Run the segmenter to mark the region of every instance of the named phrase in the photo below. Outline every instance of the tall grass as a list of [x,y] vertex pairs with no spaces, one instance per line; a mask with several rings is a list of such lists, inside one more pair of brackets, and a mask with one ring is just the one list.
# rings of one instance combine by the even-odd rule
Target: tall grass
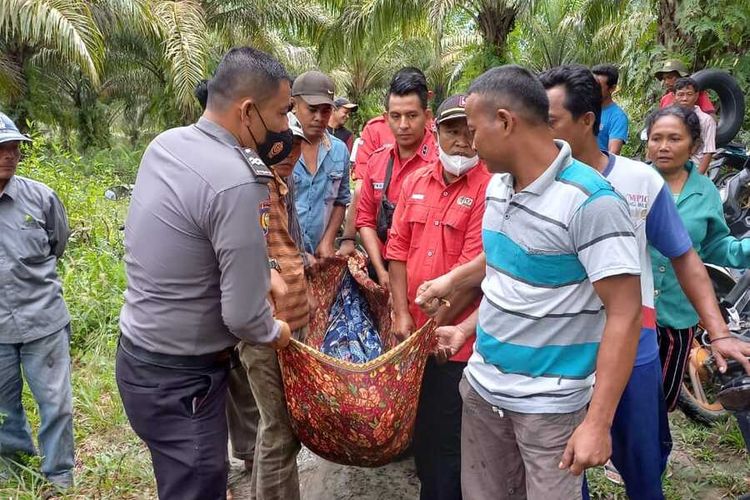
[[123,235],[121,230],[127,207],[127,200],[109,201],[103,195],[109,186],[133,183],[140,151],[117,150],[109,158],[101,151],[91,158],[82,158],[38,137],[25,151],[18,174],[43,182],[55,190],[65,206],[72,232],[64,257],[60,261],[59,271],[66,300],[72,316],[72,349],[87,352],[113,346],[117,336],[117,321],[125,283],[123,262]]

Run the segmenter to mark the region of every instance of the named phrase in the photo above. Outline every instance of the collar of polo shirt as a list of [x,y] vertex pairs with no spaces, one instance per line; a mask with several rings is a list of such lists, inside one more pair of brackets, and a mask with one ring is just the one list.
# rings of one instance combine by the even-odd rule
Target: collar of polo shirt
[[[521,191],[527,193],[537,195],[541,195],[554,181],[556,177],[563,169],[571,164],[573,160],[570,146],[566,141],[554,139],[555,144],[560,150],[557,157],[544,173],[528,186]],[[503,176],[502,181],[512,188],[514,183],[512,175]]]

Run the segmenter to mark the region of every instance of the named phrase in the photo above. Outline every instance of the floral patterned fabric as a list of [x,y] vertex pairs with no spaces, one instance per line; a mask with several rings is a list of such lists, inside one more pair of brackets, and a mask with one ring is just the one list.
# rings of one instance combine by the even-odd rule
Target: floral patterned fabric
[[[388,463],[405,450],[411,440],[425,362],[433,345],[432,324],[428,323],[400,345],[392,335],[388,294],[367,276],[366,259],[361,253],[347,259],[335,258],[324,263],[321,270],[312,280],[311,291],[317,304],[305,344],[295,341],[279,353],[287,405],[293,429],[302,443],[317,454],[331,461],[346,465],[379,466]],[[353,277],[367,301],[381,336],[384,354],[364,364],[357,364],[334,358],[320,352],[327,328],[328,315],[341,284],[348,272]]]
[[328,326],[321,351],[326,354],[335,358],[356,363],[363,363],[373,360],[382,354],[382,343],[371,315],[369,307],[359,288],[351,274],[346,273],[329,316]]

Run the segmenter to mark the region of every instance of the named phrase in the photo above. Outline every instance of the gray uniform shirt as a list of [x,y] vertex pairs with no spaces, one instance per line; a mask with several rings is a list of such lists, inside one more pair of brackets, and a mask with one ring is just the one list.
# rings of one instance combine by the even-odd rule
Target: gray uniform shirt
[[62,287],[56,271],[57,259],[63,254],[69,235],[69,228],[64,208],[52,189],[41,183],[19,176],[15,176],[10,179],[0,197],[0,343],[25,343],[41,338],[59,331],[69,323],[70,319],[62,294]]
[[263,163],[255,157],[245,159],[236,140],[228,131],[202,117],[195,125],[165,131],[153,140],[145,152],[138,173],[125,226],[125,262],[128,282],[120,322],[121,332],[135,344],[152,352],[177,355],[198,355],[216,352],[236,344],[239,339],[255,344],[271,342],[277,338],[279,329],[273,318],[267,299],[270,281],[264,233],[260,223],[261,207],[268,198],[268,187],[253,172],[252,162]]

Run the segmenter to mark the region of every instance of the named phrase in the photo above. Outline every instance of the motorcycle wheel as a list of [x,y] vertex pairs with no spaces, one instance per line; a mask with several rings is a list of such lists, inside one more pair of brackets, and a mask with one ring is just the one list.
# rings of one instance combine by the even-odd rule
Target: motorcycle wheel
[[710,351],[699,341],[704,332],[700,329],[696,334],[688,359],[686,372],[678,399],[678,407],[690,419],[698,423],[709,425],[722,420],[727,417],[727,412],[720,403],[716,400],[715,389],[710,372],[705,368],[704,363],[710,355]]
[[741,128],[744,119],[745,105],[744,93],[734,77],[726,71],[714,69],[705,69],[695,73],[691,76],[704,90],[709,89],[715,91],[720,101],[718,122],[716,133],[716,145],[720,146],[728,143],[734,138]]

